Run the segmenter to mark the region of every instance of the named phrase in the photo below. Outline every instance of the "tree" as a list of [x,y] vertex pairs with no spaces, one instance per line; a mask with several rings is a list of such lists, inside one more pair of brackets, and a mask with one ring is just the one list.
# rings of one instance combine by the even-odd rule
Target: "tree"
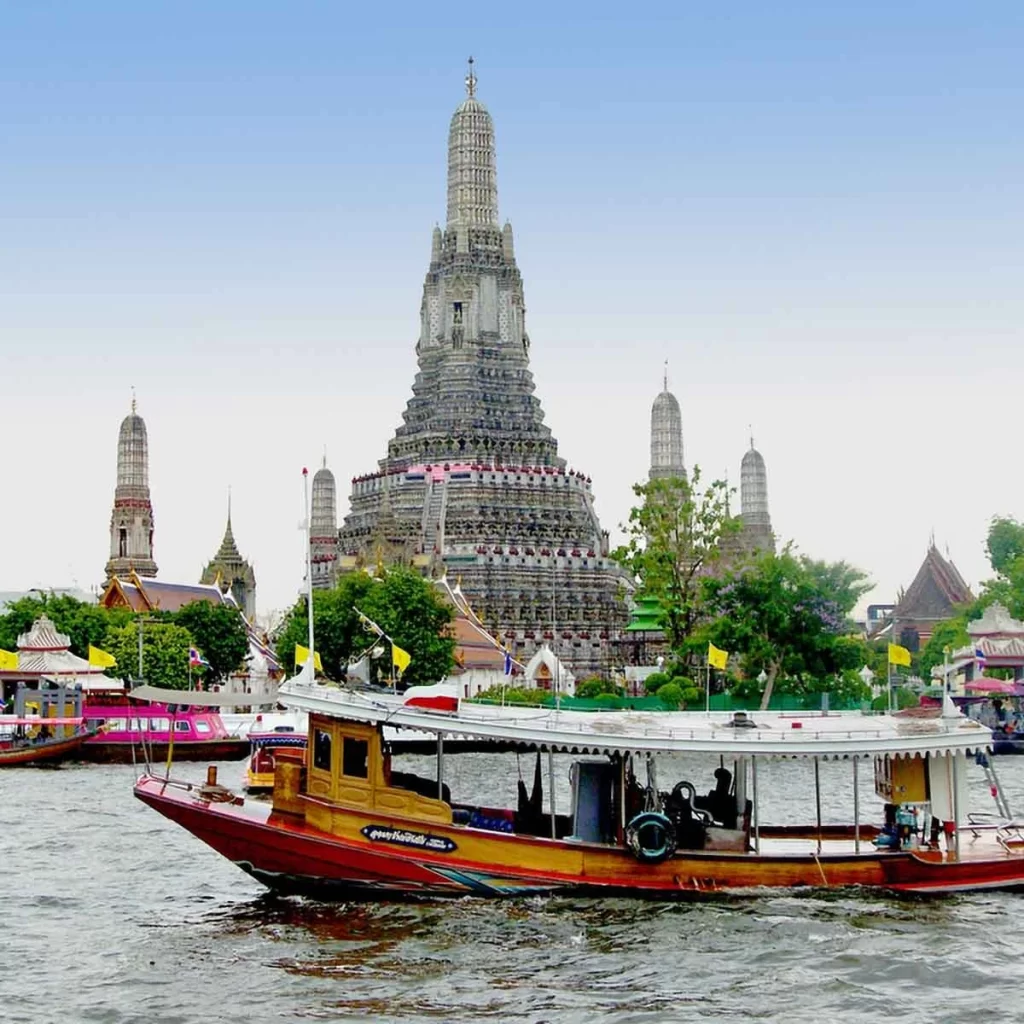
[[133,614],[127,609],[107,609],[97,604],[81,601],[70,595],[38,592],[39,596],[28,596],[10,603],[0,618],[0,649],[15,651],[18,636],[28,631],[36,620],[44,613],[49,616],[58,630],[69,636],[71,652],[81,657],[87,657],[89,644],[101,648],[108,630],[113,625],[119,625],[131,620]]
[[[173,689],[187,689],[189,680],[189,649],[193,644],[193,636],[182,626],[168,621],[144,622],[142,623],[143,635],[143,677],[148,684]],[[138,672],[138,623],[129,623],[109,628],[102,647],[117,659],[118,672],[126,677]]]
[[1024,525],[1011,518],[1005,517],[994,517],[991,521],[987,537],[986,547],[991,565],[994,571],[1005,578],[1010,574],[1015,563],[1024,557]]
[[965,616],[958,617],[938,623],[920,654],[918,661],[918,672],[926,681],[931,679],[932,668],[944,664],[946,647],[951,652],[972,642],[966,628]]
[[[359,572],[343,576],[335,588],[327,590],[316,590],[313,594],[315,647],[320,656],[324,672],[328,678],[340,679],[351,655],[368,646],[369,639],[359,620],[354,608],[363,604],[374,585],[374,579],[365,573]],[[277,640],[276,651],[282,664],[288,672],[295,666],[295,649],[297,645],[308,646],[308,619],[306,598],[300,598],[287,616]]]
[[[374,646],[372,634],[368,633],[359,618],[356,608],[378,624],[412,660],[403,678],[405,685],[436,682],[450,671],[453,663],[454,639],[446,633],[455,612],[439,595],[435,587],[416,573],[396,566],[379,579],[361,572],[345,575],[335,589],[315,591],[313,598],[315,643],[327,677],[339,678],[351,658]],[[305,600],[300,600],[290,613],[277,643],[277,653],[285,666],[293,665],[296,644],[307,645],[308,621]],[[385,651],[378,670],[383,677],[390,674],[391,654],[386,641],[380,641]]]
[[725,481],[717,480],[701,491],[701,470],[695,465],[691,481],[678,477],[658,478],[633,486],[634,493],[642,502],[630,511],[629,523],[623,526],[628,538],[626,544],[615,551],[613,556],[636,580],[642,593],[658,598],[661,610],[661,625],[671,648],[680,652],[700,621],[703,611],[701,579],[720,558],[722,540],[739,529],[738,521],[728,515],[729,490]]
[[196,601],[183,606],[173,617],[173,621],[188,630],[197,648],[210,664],[204,676],[209,683],[218,682],[239,669],[249,651],[249,638],[242,615],[236,607],[224,604],[216,605],[206,601]]
[[707,609],[715,616],[702,633],[715,645],[742,657],[745,675],[767,674],[760,707],[767,708],[779,672],[798,680],[823,678],[863,664],[863,643],[848,636],[845,615],[788,545],[778,554],[767,553],[719,578],[707,578],[702,583]]
[[860,598],[872,589],[873,585],[866,573],[844,561],[832,563],[811,559],[806,556],[800,556],[800,563],[810,577],[819,593],[834,604],[843,615],[849,615]]

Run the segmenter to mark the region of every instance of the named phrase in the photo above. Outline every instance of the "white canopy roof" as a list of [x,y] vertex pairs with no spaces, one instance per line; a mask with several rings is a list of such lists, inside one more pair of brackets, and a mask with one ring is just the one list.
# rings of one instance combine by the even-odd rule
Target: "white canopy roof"
[[909,756],[985,750],[991,742],[991,731],[956,711],[951,703],[930,715],[867,715],[855,712],[791,714],[751,712],[744,720],[731,713],[610,711],[600,712],[462,704],[457,712],[445,712],[402,704],[403,697],[367,693],[293,680],[281,686],[277,699],[288,707],[358,722],[378,723],[451,737],[470,737],[539,748],[584,753],[700,752],[836,759],[889,753]]

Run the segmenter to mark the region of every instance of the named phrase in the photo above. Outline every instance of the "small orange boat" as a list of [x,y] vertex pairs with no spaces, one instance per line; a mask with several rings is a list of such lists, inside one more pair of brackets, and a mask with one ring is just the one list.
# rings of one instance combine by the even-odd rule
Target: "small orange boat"
[[[815,715],[594,712],[464,706],[442,687],[412,688],[402,697],[388,698],[292,680],[277,695],[282,704],[309,714],[308,749],[277,753],[272,803],[250,801],[218,785],[212,765],[204,786],[146,774],[138,780],[134,794],[274,890],[338,899],[555,893],[675,899],[744,889],[856,886],[929,893],[1024,887],[1024,830],[1007,815],[984,824],[967,809],[967,757],[984,756],[992,734],[947,702],[942,708],[909,716],[844,713]],[[493,743],[538,752],[532,792],[520,780],[517,807],[496,807],[452,799],[444,772],[448,739]],[[776,759],[797,759],[814,775],[817,819],[796,827],[762,821],[757,766]],[[385,727],[434,735],[437,745],[436,778],[394,772]],[[822,824],[819,767],[822,760],[850,761],[854,817],[843,825]],[[684,778],[660,785],[682,754],[712,754],[717,765],[714,788],[702,795]],[[881,821],[861,820],[857,766],[873,762],[876,792],[885,802]],[[565,808],[554,805],[554,752],[573,754],[571,802]],[[542,756],[548,756],[547,802],[542,791]]]

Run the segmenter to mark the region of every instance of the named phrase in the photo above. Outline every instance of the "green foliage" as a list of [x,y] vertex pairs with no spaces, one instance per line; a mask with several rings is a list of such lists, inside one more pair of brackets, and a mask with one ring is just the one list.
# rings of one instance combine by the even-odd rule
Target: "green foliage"
[[1024,525],[1014,519],[1006,517],[994,517],[991,521],[987,538],[986,547],[993,570],[1002,577],[1007,578],[1013,574],[1015,564],[1024,558]]
[[[454,639],[445,633],[455,614],[429,582],[410,570],[396,567],[388,570],[382,580],[360,572],[344,576],[335,589],[315,591],[313,597],[316,650],[320,653],[325,674],[330,678],[339,678],[351,658],[372,647],[374,637],[360,622],[356,608],[378,624],[412,659],[402,681],[405,685],[432,683],[447,675],[453,664]],[[303,598],[291,611],[277,642],[277,655],[289,669],[294,666],[295,644],[306,645],[308,636],[306,603]],[[379,641],[384,648],[384,656],[370,662],[382,681],[390,675],[391,652],[386,641]]]
[[242,666],[249,651],[249,641],[244,621],[238,609],[230,605],[216,605],[206,601],[196,601],[182,607],[173,617],[173,621],[187,630],[193,639],[194,644],[209,663],[209,668],[205,670],[204,679],[211,684],[221,681]]
[[[187,689],[189,680],[188,653],[193,641],[191,634],[183,626],[170,622],[143,622],[143,679],[150,685],[178,689]],[[125,678],[134,677],[138,671],[138,624],[133,622],[109,628],[101,647],[117,659],[119,673]]]
[[683,689],[677,682],[667,682],[658,689],[657,694],[660,701],[669,709],[678,709],[683,701]]
[[918,656],[918,672],[926,682],[931,680],[932,669],[943,664],[947,647],[951,655],[957,648],[970,644],[971,640],[966,628],[965,617],[959,616],[937,624],[931,636]]
[[609,694],[616,696],[620,695],[623,691],[611,681],[600,677],[592,677],[577,684],[575,696],[582,698],[593,698]]
[[720,559],[722,538],[738,530],[739,524],[728,513],[728,487],[724,481],[715,481],[702,491],[700,468],[694,467],[691,481],[676,477],[654,479],[632,488],[642,502],[631,510],[628,524],[622,525],[628,541],[611,556],[622,565],[637,582],[643,594],[657,598],[661,609],[661,626],[672,649],[681,650],[703,615],[701,577]]
[[489,703],[502,703],[529,706],[541,706],[550,702],[552,698],[550,691],[535,689],[529,689],[510,687],[504,687],[499,685],[490,688],[478,694],[476,700]]
[[695,705],[704,699],[704,694],[702,689],[692,685],[687,687],[682,687],[682,703],[684,707]]
[[19,634],[27,632],[35,621],[44,613],[50,617],[59,631],[69,636],[71,651],[80,657],[87,658],[89,644],[103,649],[103,643],[109,628],[132,620],[132,613],[127,609],[106,609],[94,603],[81,601],[71,596],[50,592],[22,598],[10,603],[0,618],[0,649],[15,651]]
[[656,672],[647,676],[644,682],[645,692],[649,695],[656,694],[660,688],[669,682],[669,676],[662,672]]
[[847,635],[846,615],[833,598],[834,585],[822,584],[822,577],[850,579],[850,567],[834,574],[824,572],[817,562],[813,571],[787,547],[777,554],[766,553],[721,577],[703,580],[704,601],[713,619],[702,632],[701,643],[708,641],[742,658],[745,677],[766,673],[761,705],[767,708],[777,677],[783,677],[785,688],[805,691],[809,681],[823,679],[860,666],[867,650],[862,642]]
[[[894,690],[892,705],[895,711],[911,707],[917,706],[921,703],[918,694],[906,687],[899,687]],[[873,711],[887,711],[889,707],[889,698],[887,693],[883,692],[874,698],[870,704]]]
[[873,584],[864,572],[844,561],[832,563],[812,559],[802,555],[799,562],[820,595],[834,605],[842,615],[849,616],[860,597],[872,589]]
[[[608,706],[614,708],[621,706],[621,699],[619,694],[612,692],[605,691],[597,694],[594,698],[599,704]],[[576,696],[579,697],[584,695],[577,693]]]

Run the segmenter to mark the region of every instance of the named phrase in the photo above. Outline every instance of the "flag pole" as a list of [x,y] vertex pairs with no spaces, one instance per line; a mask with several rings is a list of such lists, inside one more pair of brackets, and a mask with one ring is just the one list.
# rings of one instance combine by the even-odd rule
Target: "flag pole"
[[891,652],[888,652],[887,657],[887,678],[888,684],[887,688],[888,692],[888,712],[891,714],[893,710],[893,692],[892,669]]
[[310,679],[315,679],[314,617],[313,612],[313,592],[311,566],[311,527],[309,493],[308,468],[303,467],[302,471],[304,488],[304,503],[305,511],[307,603],[308,621],[308,640],[309,650],[307,662],[310,668]]
[[706,714],[710,717],[710,692],[711,670],[710,659],[706,666]]

